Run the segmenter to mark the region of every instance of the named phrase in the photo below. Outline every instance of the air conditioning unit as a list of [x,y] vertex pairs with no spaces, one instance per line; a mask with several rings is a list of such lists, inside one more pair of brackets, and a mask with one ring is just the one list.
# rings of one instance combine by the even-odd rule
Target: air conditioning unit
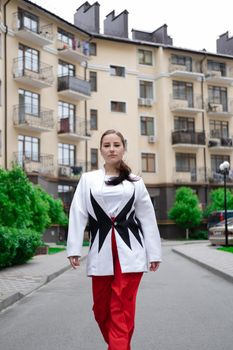
[[62,176],[69,177],[71,174],[71,168],[66,166],[61,166],[59,169],[59,175]]
[[146,104],[146,99],[144,98],[138,98],[138,105],[141,105],[142,106]]
[[156,137],[153,135],[149,135],[148,138],[148,143],[155,143],[156,141]]
[[153,102],[154,101],[150,98],[146,98],[145,101],[145,105],[148,106],[152,106]]

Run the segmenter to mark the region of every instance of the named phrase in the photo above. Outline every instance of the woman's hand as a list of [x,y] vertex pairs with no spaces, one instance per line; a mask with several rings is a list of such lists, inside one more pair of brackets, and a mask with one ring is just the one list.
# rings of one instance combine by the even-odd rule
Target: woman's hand
[[77,256],[70,256],[69,259],[71,266],[75,269],[77,269],[78,265],[79,267],[80,265],[79,257]]
[[155,262],[157,261],[153,262],[150,262],[150,269],[149,267],[150,271],[156,272],[155,271],[159,268],[160,262]]

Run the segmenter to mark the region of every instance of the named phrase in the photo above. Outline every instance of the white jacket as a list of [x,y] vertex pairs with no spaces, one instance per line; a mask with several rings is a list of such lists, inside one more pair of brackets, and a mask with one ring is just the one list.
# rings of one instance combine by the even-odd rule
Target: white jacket
[[142,179],[134,182],[123,181],[123,194],[119,208],[115,218],[115,222],[108,216],[103,197],[102,190],[105,177],[105,173],[104,169],[84,173],[81,177],[74,195],[70,209],[67,245],[67,256],[81,256],[84,233],[87,223],[89,223],[91,234],[91,242],[87,260],[87,275],[114,275],[111,244],[111,237],[112,225],[114,225],[117,248],[121,269],[123,273],[132,272],[141,272],[148,271],[148,263],[154,261],[161,261],[161,242],[153,206],[150,197]]

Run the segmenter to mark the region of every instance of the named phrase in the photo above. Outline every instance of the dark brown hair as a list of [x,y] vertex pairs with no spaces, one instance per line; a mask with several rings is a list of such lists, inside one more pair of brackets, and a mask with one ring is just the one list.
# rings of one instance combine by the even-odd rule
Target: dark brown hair
[[[121,183],[125,180],[132,182],[137,181],[138,179],[131,176],[131,170],[129,166],[122,160],[121,161],[118,167],[116,168],[119,172],[119,176],[111,178],[111,179],[106,182],[107,185],[117,185]],[[102,147],[103,139],[106,135],[115,134],[121,139],[124,148],[126,147],[126,143],[124,138],[122,134],[118,131],[113,129],[109,129],[102,134],[100,141],[100,148]]]

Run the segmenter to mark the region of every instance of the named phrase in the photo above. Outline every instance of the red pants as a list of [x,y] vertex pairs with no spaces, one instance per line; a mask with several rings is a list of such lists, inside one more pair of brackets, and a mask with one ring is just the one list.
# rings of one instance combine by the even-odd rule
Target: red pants
[[112,232],[112,247],[114,267],[114,276],[92,276],[93,302],[94,300],[93,310],[95,317],[104,338],[108,346],[108,350],[130,350],[130,344],[134,328],[136,296],[140,281],[143,273],[122,273],[118,257],[115,236],[113,227]]

